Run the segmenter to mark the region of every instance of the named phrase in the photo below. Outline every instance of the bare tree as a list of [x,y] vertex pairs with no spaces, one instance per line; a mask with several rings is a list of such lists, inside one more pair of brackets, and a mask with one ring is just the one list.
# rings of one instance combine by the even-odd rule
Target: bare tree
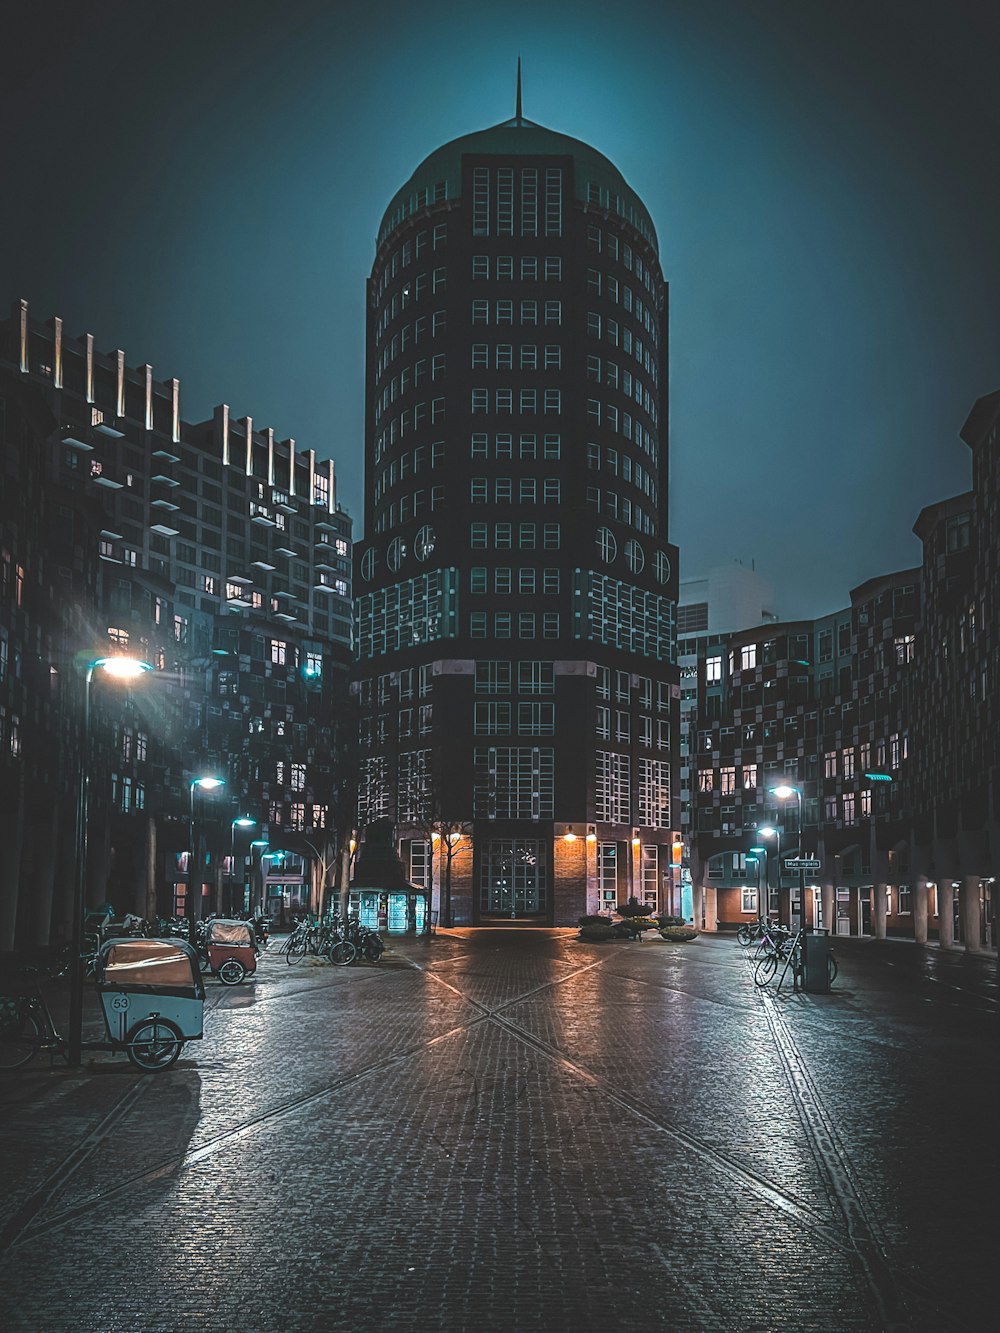
[[[433,891],[433,843],[438,842],[442,865],[440,901],[441,905],[441,924],[448,928],[452,923],[452,867],[460,839],[473,833],[471,821],[453,818],[446,812],[436,765],[422,770],[420,791],[410,795],[411,817],[407,822],[420,831],[431,844],[431,896]],[[430,897],[424,930],[430,930]]]

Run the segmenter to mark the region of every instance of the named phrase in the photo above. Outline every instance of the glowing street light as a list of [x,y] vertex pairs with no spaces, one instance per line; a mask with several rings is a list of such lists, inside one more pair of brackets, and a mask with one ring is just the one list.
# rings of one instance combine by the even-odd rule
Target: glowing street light
[[[756,846],[749,849],[747,859],[755,861],[757,869],[758,916],[762,916],[764,911],[768,910],[767,896],[768,892],[767,877],[767,848],[763,846]],[[763,889],[762,886],[762,873],[763,875]]]
[[196,844],[195,801],[195,790],[212,791],[225,785],[225,779],[212,776],[201,776],[191,779],[189,784],[190,804],[189,833],[190,860],[188,870],[188,890],[185,903],[190,942],[194,947],[196,918],[195,909],[195,873],[197,868],[198,882],[197,886],[199,899],[201,895],[201,870],[198,864],[198,850]]
[[85,910],[88,841],[89,793],[90,691],[95,672],[99,671],[115,680],[133,680],[154,669],[152,664],[141,659],[125,656],[92,658],[83,665],[84,695],[79,782],[77,796],[75,837],[76,857],[71,934],[70,1009],[69,1015],[68,1065],[78,1067],[82,1062],[82,1021],[84,969],[82,956],[83,934],[83,919]]
[[[764,826],[757,829],[758,837],[769,839],[773,837],[776,843],[776,857],[778,868],[778,916],[780,921],[781,911],[780,889],[781,875],[780,849],[781,837],[781,831],[777,827]],[[765,848],[765,889],[768,900],[768,911],[770,914],[770,895],[767,859],[767,852]]]
[[256,827],[256,820],[246,814],[231,820],[231,848],[230,871],[230,895],[229,911],[234,910],[233,900],[233,892],[235,885],[235,836],[237,827],[244,828],[251,828]]
[[805,872],[801,862],[805,855],[803,843],[803,825],[802,816],[803,800],[801,788],[786,783],[770,788],[769,793],[781,800],[787,800],[795,796],[797,804],[797,822],[799,845],[799,883],[800,893],[799,904],[800,924],[804,937],[807,932],[805,892],[804,878]]

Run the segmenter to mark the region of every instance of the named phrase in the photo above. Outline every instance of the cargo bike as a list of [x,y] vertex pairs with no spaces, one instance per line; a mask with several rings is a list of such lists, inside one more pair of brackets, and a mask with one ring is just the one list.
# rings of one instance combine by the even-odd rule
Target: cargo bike
[[255,972],[260,951],[253,925],[245,920],[231,920],[215,918],[208,923],[206,938],[206,950],[210,972],[226,985],[236,985]]
[[[205,993],[195,949],[180,939],[129,938],[108,939],[99,950],[94,971],[107,1036],[105,1040],[84,1041],[83,1048],[125,1052],[134,1066],[147,1072],[168,1069],[177,1059],[186,1041],[202,1038]],[[0,987],[0,1072],[26,1066],[40,1050],[54,1058],[68,1054],[68,1041],[58,1032],[38,984],[23,980]]]

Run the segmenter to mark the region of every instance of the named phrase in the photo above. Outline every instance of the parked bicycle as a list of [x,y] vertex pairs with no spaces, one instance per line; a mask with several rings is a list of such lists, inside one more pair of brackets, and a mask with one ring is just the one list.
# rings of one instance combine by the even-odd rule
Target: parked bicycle
[[[787,973],[791,968],[794,985],[799,986],[803,973],[803,931],[799,929],[793,933],[783,934],[770,941],[755,966],[754,982],[759,988],[768,985],[781,968],[777,985],[779,989]],[[832,950],[827,956],[828,981],[831,986],[838,973],[838,965]]]
[[743,922],[737,930],[737,941],[741,947],[747,947],[756,941],[760,940],[771,927],[777,924],[768,917],[761,917],[753,923]]
[[370,928],[361,924],[357,918],[352,917],[349,921],[345,935],[345,940],[354,946],[356,956],[364,956],[368,962],[376,963],[380,961],[385,949],[385,945],[378,933]]

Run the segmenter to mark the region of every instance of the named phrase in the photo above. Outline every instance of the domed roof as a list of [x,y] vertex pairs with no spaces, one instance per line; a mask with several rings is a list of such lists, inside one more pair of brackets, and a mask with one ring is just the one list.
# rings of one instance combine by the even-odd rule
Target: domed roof
[[[424,159],[408,181],[394,196],[383,217],[379,232],[379,243],[407,215],[425,203],[436,202],[442,198],[457,199],[461,193],[461,161],[464,154],[507,156],[568,156],[573,159],[575,196],[583,202],[594,197],[588,186],[596,186],[605,207],[625,217],[647,237],[654,249],[658,249],[655,229],[644,205],[612,162],[597,150],[577,139],[554,131],[517,115],[511,119],[486,129],[461,136],[441,146]],[[443,183],[444,194],[438,187]]]

